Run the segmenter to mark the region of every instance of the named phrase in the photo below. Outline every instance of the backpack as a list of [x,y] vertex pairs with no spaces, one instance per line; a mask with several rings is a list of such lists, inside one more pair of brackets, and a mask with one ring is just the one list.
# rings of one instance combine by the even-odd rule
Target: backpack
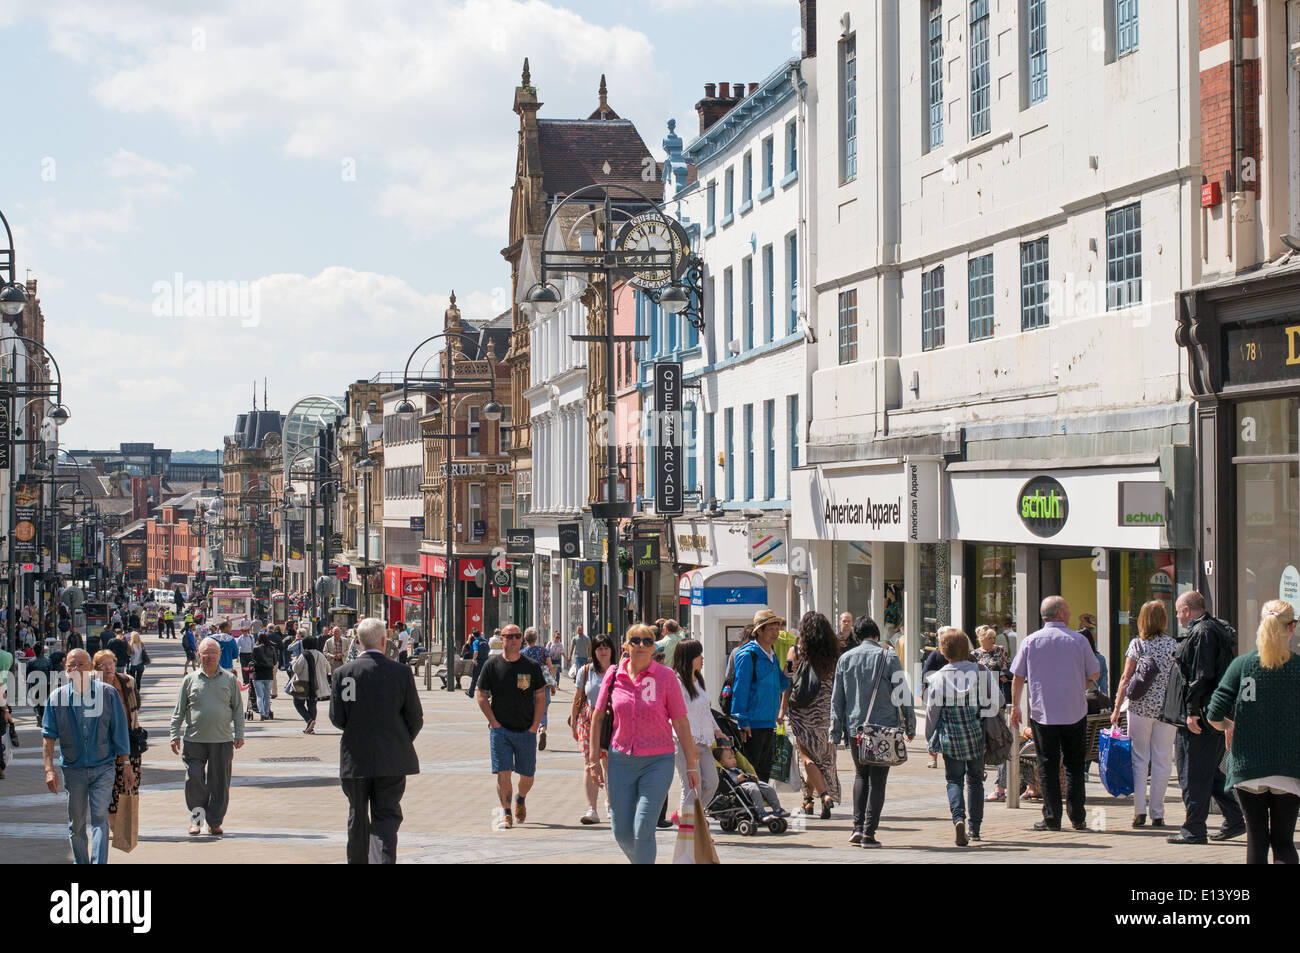
[[791,708],[801,709],[810,706],[815,700],[821,688],[821,681],[812,665],[805,661],[801,663],[794,676],[788,703]]

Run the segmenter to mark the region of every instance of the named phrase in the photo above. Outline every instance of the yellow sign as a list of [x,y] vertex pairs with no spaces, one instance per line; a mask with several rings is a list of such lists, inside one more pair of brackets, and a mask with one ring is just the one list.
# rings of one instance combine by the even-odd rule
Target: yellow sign
[[1300,354],[1297,353],[1297,343],[1300,338],[1300,325],[1285,328],[1288,339],[1288,355],[1286,363],[1288,366],[1300,364]]

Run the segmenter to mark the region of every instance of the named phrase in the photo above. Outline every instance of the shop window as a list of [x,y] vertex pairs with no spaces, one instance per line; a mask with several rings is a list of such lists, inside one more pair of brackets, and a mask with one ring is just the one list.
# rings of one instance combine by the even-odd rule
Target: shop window
[[855,619],[863,614],[871,615],[871,572],[872,568],[871,543],[867,542],[847,541],[834,543],[832,551],[833,555],[835,588],[834,601],[837,615],[832,622],[838,634],[838,613],[848,611]]
[[1118,591],[1114,592],[1116,612],[1116,626],[1108,668],[1113,686],[1117,686],[1123,670],[1125,655],[1131,640],[1138,637],[1137,623],[1141,608],[1147,601],[1162,601],[1165,605],[1169,628],[1167,634],[1173,635],[1177,625],[1175,613],[1175,558],[1172,552],[1123,551],[1112,554],[1110,566]]
[[1015,629],[1016,601],[1016,566],[1014,546],[977,545],[973,547],[974,555],[973,573],[974,591],[974,625],[990,625],[1000,633],[1009,628]]
[[919,544],[919,582],[918,586],[920,637],[914,638],[905,630],[905,645],[909,648],[913,661],[922,662],[926,655],[937,647],[937,628],[951,624],[951,569],[950,564],[951,544],[944,542]]

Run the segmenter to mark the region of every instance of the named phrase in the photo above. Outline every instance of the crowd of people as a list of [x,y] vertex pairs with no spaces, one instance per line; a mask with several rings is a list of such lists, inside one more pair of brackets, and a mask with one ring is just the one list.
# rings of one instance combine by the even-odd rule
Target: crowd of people
[[[704,646],[671,619],[631,625],[620,639],[576,631],[569,641],[510,624],[491,634],[471,632],[448,679],[470,674],[470,692],[488,724],[488,754],[497,789],[497,827],[525,824],[555,691],[566,673],[574,687],[566,723],[583,759],[584,826],[601,824],[601,799],[616,845],[633,863],[653,863],[674,777],[680,784],[675,820],[684,826],[701,823],[719,798],[730,797],[760,823],[787,817],[771,778],[775,755],[787,736],[804,815],[826,818],[849,794],[841,788],[837,751],[845,745],[853,768],[851,846],[877,848],[889,777],[918,733],[916,701],[897,650],[872,618],[805,612],[778,658],[787,620],[762,608],[729,657],[716,695],[704,681]],[[1178,636],[1171,634],[1164,602],[1143,605],[1111,705],[1111,725],[1125,724],[1132,748],[1134,827],[1165,826],[1165,793],[1175,766],[1186,815],[1169,843],[1189,845],[1246,836],[1248,862],[1297,862],[1293,831],[1300,808],[1300,760],[1281,729],[1297,714],[1300,665],[1291,649],[1296,613],[1286,601],[1265,604],[1253,651],[1237,656],[1236,634],[1191,590],[1177,599]],[[340,781],[349,802],[348,861],[394,862],[405,778],[420,770],[413,745],[424,719],[411,667],[403,663],[414,648],[412,633],[366,618],[353,629],[255,623],[233,635],[229,622],[201,624],[185,612],[180,636],[187,663],[170,722],[170,749],[183,758],[190,835],[223,833],[235,750],[243,745],[246,722],[272,719],[279,673],[308,734],[314,734],[321,702],[342,734]],[[921,673],[926,750],[942,758],[954,841],[959,848],[982,839],[985,803],[1007,798],[1009,759],[1033,754],[1024,793],[1042,799],[1037,831],[1084,830],[1089,694],[1108,687],[1094,639],[1070,626],[1070,608],[1061,596],[1048,596],[1040,607],[1043,627],[1020,640],[1010,628],[942,629]],[[140,632],[114,623],[84,640],[72,626],[50,653],[42,641],[27,646],[27,671],[67,673],[40,712],[47,786],[57,792],[56,751],[69,799],[69,835],[77,862],[103,862],[117,806],[138,795],[146,733],[139,724],[141,687],[150,659]],[[1206,829],[1212,800],[1222,816],[1217,832]],[[994,791],[985,796],[986,773],[997,765]],[[14,665],[13,656],[0,651],[0,673]],[[1002,724],[1008,744],[1000,746],[991,723]]]

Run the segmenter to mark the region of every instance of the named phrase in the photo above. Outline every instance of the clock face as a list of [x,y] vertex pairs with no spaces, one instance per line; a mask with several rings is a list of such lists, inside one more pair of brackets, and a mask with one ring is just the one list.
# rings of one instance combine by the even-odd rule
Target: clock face
[[[689,237],[679,223],[655,213],[645,213],[629,220],[618,235],[617,246],[620,251],[656,253],[657,260],[647,260],[644,265],[631,264],[634,273],[628,280],[633,286],[644,289],[656,289],[665,287],[678,277],[684,268],[689,251]],[[671,253],[672,268],[665,261],[664,252]]]

